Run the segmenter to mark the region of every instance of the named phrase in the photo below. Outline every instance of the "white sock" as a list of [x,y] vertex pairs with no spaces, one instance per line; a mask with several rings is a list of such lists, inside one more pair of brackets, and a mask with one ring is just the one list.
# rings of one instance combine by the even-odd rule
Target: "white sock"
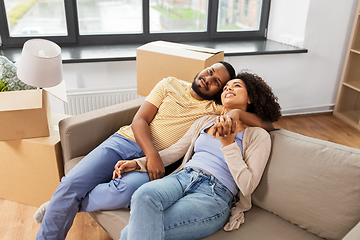
[[34,218],[37,223],[41,223],[45,213],[48,205],[50,201],[48,201],[41,205],[35,213],[34,216]]

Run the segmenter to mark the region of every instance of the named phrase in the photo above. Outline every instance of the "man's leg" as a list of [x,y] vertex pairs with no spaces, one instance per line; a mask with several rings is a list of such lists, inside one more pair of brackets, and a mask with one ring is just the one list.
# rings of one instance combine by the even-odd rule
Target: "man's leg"
[[48,206],[38,233],[37,239],[65,239],[67,233],[71,226],[75,216],[83,199],[88,193],[92,189],[97,185],[111,180],[114,167],[117,161],[124,159],[131,159],[143,156],[142,150],[136,143],[117,134],[114,134],[91,152],[64,177],[62,179],[57,189],[53,195]]
[[145,172],[141,172],[133,171],[122,174],[122,178],[117,178],[107,183],[103,183],[98,185],[92,190],[89,193],[83,200],[80,207],[80,211],[87,212],[91,212],[101,210],[112,210],[122,208],[127,208],[130,206],[130,202],[132,194],[143,184],[149,181],[149,175]]

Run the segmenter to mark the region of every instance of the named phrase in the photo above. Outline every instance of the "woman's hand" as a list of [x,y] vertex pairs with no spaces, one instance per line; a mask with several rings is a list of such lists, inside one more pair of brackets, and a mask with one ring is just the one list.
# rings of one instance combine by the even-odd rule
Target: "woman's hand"
[[213,137],[219,137],[220,141],[224,147],[225,146],[228,145],[234,142],[236,131],[237,121],[233,121],[231,117],[226,115],[222,115],[222,116],[217,117],[213,130]]
[[227,115],[221,115],[216,118],[216,121],[214,125],[213,131],[212,133],[213,137],[226,137],[226,136],[234,133],[236,129],[236,122],[238,121],[233,121],[232,117],[231,117]]
[[117,177],[121,178],[122,176],[120,175],[126,172],[137,170],[141,169],[135,160],[120,160],[122,161],[118,161],[115,166],[115,170],[113,171],[113,175],[112,179],[114,179]]

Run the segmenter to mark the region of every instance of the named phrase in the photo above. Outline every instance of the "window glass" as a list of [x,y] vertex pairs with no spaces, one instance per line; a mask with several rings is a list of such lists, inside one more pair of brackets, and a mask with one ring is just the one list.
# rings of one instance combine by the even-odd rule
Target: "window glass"
[[262,0],[219,0],[218,17],[217,30],[218,32],[231,31],[244,31],[259,30]]
[[39,36],[67,36],[67,30],[65,16],[64,0],[4,0],[9,29],[9,35],[12,37]]
[[79,28],[80,35],[109,34],[142,33],[142,0],[77,0]]
[[150,33],[169,32],[205,32],[207,29],[207,18],[208,0],[150,0]]

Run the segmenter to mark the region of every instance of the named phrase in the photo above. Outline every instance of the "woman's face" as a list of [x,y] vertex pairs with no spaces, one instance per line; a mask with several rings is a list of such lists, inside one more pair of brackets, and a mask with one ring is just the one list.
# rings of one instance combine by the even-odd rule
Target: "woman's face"
[[246,111],[247,107],[248,106],[246,105],[251,103],[249,98],[248,95],[246,87],[244,83],[241,79],[234,79],[227,82],[223,89],[223,92],[221,96],[222,103],[225,108],[229,110],[232,109],[240,109]]

